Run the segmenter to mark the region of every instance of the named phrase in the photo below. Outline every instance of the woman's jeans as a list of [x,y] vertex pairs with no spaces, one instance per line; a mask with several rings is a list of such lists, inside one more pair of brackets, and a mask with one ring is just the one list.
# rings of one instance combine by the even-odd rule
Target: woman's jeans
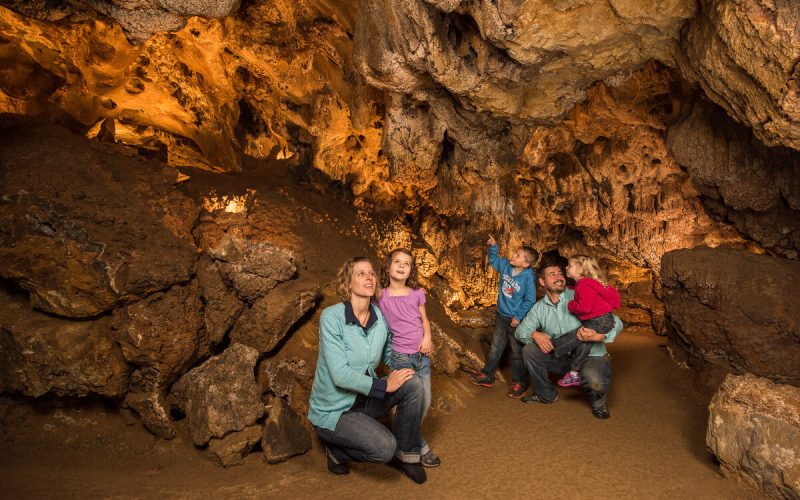
[[[410,368],[414,370],[416,375],[421,379],[423,386],[423,396],[421,414],[421,421],[425,418],[427,412],[431,405],[432,398],[431,393],[431,367],[429,358],[421,353],[407,354],[392,350],[392,369],[395,370],[405,368]],[[421,455],[427,453],[430,449],[424,438],[421,438]]]
[[482,371],[490,380],[494,381],[495,374],[506,346],[510,346],[510,355],[512,370],[512,382],[521,384],[527,386],[528,376],[521,356],[522,352],[523,344],[518,341],[515,336],[516,327],[511,326],[512,317],[508,317],[497,313],[496,318],[492,342],[489,353],[487,355],[486,362]]
[[[386,393],[384,399],[358,396],[352,408],[340,416],[334,431],[318,427],[314,427],[321,439],[326,442],[329,455],[338,463],[346,462],[351,460],[381,463],[389,462],[393,456],[406,463],[420,463],[420,426],[423,395],[423,385],[420,377],[412,377],[393,393]],[[392,432],[375,419],[385,414],[397,406]]]

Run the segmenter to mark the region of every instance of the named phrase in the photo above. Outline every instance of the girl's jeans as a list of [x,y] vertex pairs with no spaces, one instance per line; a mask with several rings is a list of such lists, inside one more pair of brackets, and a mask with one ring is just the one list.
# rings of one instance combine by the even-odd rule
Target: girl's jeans
[[[412,368],[420,379],[423,385],[423,394],[421,414],[422,421],[431,405],[431,367],[429,358],[421,353],[407,354],[392,350],[392,369]],[[420,454],[424,455],[431,449],[422,437]]]

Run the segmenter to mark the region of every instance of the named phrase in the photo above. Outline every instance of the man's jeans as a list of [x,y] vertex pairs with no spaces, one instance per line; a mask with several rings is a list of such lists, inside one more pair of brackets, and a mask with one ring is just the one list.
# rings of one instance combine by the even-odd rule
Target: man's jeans
[[[421,419],[423,421],[431,404],[432,397],[431,386],[431,367],[429,358],[421,353],[407,354],[392,350],[392,369],[395,370],[405,368],[410,368],[414,370],[416,376],[421,379],[423,386],[423,396],[421,414]],[[426,454],[430,449],[424,438],[421,438],[421,455]]]
[[[381,399],[359,396],[351,409],[341,415],[334,431],[316,427],[317,434],[326,442],[329,452],[337,463],[342,463],[350,460],[383,463],[389,462],[394,455],[404,463],[418,463],[420,459],[420,422],[423,394],[423,386],[420,377],[412,377],[393,393],[386,393],[385,398]],[[397,406],[392,433],[375,419],[385,414],[394,406]]]
[[494,382],[495,373],[499,365],[500,360],[507,345],[510,345],[510,354],[512,369],[512,382],[518,383],[527,386],[527,376],[521,355],[523,345],[515,337],[515,327],[511,326],[512,317],[508,317],[497,313],[491,347],[486,359],[486,362],[482,371],[486,375]]
[[[544,354],[534,342],[523,347],[522,356],[531,378],[534,392],[541,398],[547,401],[553,400],[556,395],[556,391],[548,376],[548,371],[561,375],[568,371],[572,360],[571,355],[558,360],[552,352]],[[581,387],[587,396],[592,407],[596,408],[605,405],[607,401],[607,392],[610,384],[611,366],[610,356],[608,354],[598,357],[589,357],[580,368],[581,376]]]

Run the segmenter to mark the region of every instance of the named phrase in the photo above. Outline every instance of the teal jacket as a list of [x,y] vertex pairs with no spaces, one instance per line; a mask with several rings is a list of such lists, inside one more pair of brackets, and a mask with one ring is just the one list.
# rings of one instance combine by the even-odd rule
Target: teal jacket
[[[319,348],[317,364],[310,397],[308,419],[313,425],[334,431],[340,416],[352,406],[358,394],[369,395],[375,386],[381,386],[376,381],[377,377],[376,370],[382,359],[388,366],[391,357],[391,333],[378,307],[370,306],[376,318],[365,331],[359,323],[346,321],[345,303],[338,303],[323,310],[320,320]],[[385,380],[383,386],[385,391]]]
[[[558,304],[554,304],[547,295],[536,303],[517,328],[515,332],[516,337],[521,343],[529,344],[533,342],[531,336],[533,332],[540,331],[548,334],[554,339],[579,327],[583,324],[580,319],[568,311],[567,303],[574,298],[574,290],[568,289],[561,293]],[[602,356],[607,353],[605,344],[612,342],[623,327],[621,320],[615,315],[615,325],[608,333],[604,342],[598,342],[594,343],[590,352],[589,356]]]

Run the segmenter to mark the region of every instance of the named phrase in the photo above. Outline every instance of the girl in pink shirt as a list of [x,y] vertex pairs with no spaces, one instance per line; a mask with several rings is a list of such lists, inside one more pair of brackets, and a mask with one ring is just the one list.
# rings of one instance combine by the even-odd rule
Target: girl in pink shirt
[[[606,334],[614,327],[615,321],[612,312],[621,306],[620,295],[614,287],[608,284],[605,274],[595,259],[585,255],[578,254],[570,258],[566,271],[567,276],[575,280],[574,297],[567,305],[569,311],[580,319],[583,327],[592,329],[601,334]],[[564,387],[580,385],[579,369],[586,360],[591,349],[591,343],[577,341],[574,345],[570,371],[565,374],[557,383]],[[556,357],[560,357],[562,352],[556,349]],[[569,349],[566,345],[564,350]]]
[[[422,419],[431,405],[431,372],[429,356],[433,349],[430,326],[425,309],[425,294],[423,289],[418,286],[415,262],[410,252],[404,249],[395,249],[388,256],[384,263],[381,273],[381,289],[377,302],[392,334],[392,369],[412,368],[422,380],[424,388]],[[440,460],[423,439],[421,443],[421,462],[423,466],[432,467],[440,465]]]

